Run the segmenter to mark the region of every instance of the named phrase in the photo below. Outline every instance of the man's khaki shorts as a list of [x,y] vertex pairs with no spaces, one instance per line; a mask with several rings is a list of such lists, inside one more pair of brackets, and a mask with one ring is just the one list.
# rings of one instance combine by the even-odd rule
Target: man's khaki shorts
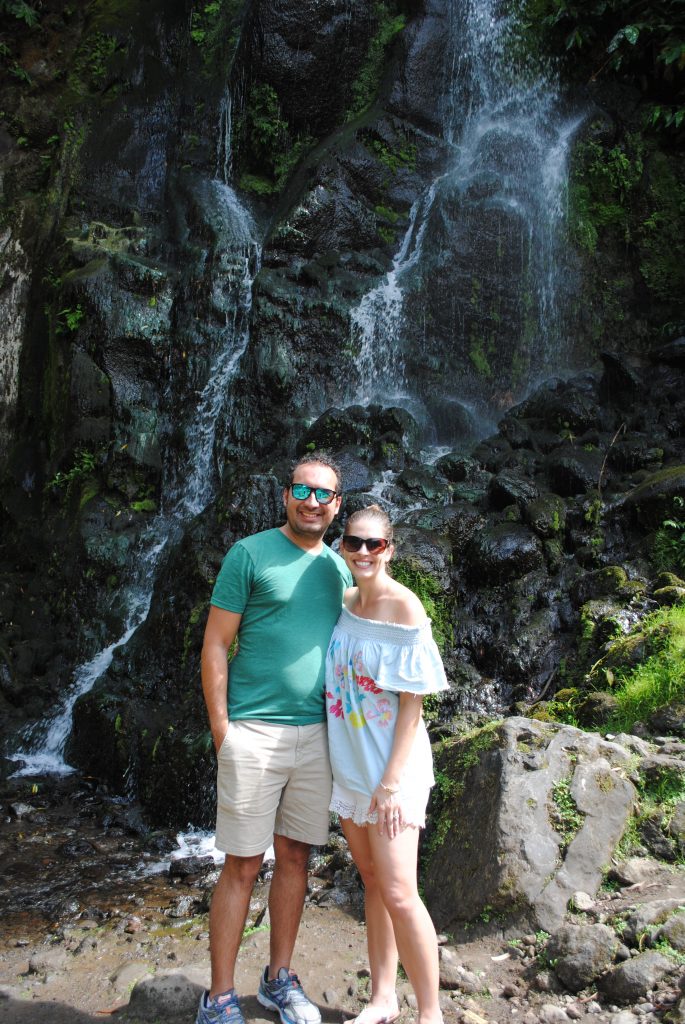
[[328,839],[329,809],[332,782],[325,722],[301,726],[274,724],[259,720],[230,721],[226,736],[218,753],[216,847],[229,855],[252,856],[265,852],[272,843],[274,834],[314,845],[324,845]]

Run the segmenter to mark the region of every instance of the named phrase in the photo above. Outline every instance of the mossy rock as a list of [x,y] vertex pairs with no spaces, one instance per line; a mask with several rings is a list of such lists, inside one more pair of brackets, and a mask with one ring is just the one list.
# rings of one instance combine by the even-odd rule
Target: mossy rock
[[615,696],[607,691],[595,691],[588,694],[574,704],[574,711],[579,724],[583,727],[590,728],[600,727],[610,721],[618,708],[618,702]]
[[637,593],[643,592],[646,588],[645,584],[638,581],[630,581],[624,568],[619,565],[611,565],[585,573],[575,581],[570,590],[570,596],[576,606],[581,606],[592,600],[599,599],[603,597],[617,597],[629,600]]
[[652,474],[630,492],[625,499],[627,507],[634,510],[639,523],[649,529],[657,529],[672,513],[674,499],[679,498],[685,501],[685,465],[678,465]]
[[298,457],[319,449],[335,452],[352,445],[362,445],[369,444],[371,440],[371,431],[367,414],[363,418],[346,409],[330,408],[317,419],[298,442],[297,449]]
[[528,503],[525,508],[524,515],[525,520],[538,536],[544,539],[555,537],[564,531],[566,522],[566,503],[560,496],[552,494],[546,494]]
[[685,586],[669,586],[656,589],[653,593],[654,598],[660,606],[665,607],[671,606],[685,601]]

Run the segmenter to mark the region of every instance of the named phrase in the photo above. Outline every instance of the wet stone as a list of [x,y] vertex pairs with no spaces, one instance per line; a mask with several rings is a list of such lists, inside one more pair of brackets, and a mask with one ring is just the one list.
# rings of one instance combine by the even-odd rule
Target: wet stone
[[178,859],[171,861],[169,868],[169,877],[185,878],[191,876],[202,875],[214,869],[214,859],[210,856],[191,856]]

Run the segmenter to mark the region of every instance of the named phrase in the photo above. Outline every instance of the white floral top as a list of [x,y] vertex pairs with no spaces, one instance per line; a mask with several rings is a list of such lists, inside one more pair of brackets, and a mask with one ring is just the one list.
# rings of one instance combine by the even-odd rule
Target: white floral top
[[[355,615],[344,606],[329,643],[326,662],[326,699],[329,747],[334,783],[370,797],[380,781],[391,753],[401,692],[413,693],[421,696],[446,689],[448,685],[439,653],[431,632],[430,620],[416,627],[365,619]],[[429,788],[434,782],[431,751],[423,718],[400,783],[401,789]]]

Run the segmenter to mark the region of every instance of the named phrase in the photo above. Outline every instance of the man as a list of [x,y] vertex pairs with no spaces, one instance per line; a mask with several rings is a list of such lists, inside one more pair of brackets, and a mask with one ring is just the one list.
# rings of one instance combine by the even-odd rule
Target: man
[[[227,856],[213,896],[210,913],[211,989],[202,996],[195,1024],[244,1024],[234,984],[234,969],[254,884],[266,850],[273,842],[276,860],[269,896],[270,926],[270,960],[259,983],[258,1002],[279,1013],[283,1024],[320,1024],[320,1010],[307,998],[290,964],[304,902],[310,846],[327,842],[331,780],[325,723],[324,665],[327,646],[340,611],[344,590],[353,583],[344,562],[323,543],[324,535],[342,504],[339,468],[323,453],[303,457],[294,467],[289,486],[283,491],[286,524],[236,542],[226,556],[214,588],[202,649],[202,685],[218,761],[216,846]],[[237,636],[239,647],[230,665],[230,687],[228,681],[227,654]]]

